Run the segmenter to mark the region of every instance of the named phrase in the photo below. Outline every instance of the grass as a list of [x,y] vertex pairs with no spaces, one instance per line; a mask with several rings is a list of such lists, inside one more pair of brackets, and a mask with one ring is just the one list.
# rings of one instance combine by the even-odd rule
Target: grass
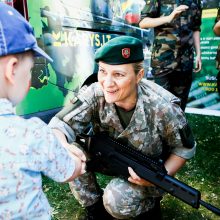
[[[202,200],[212,204],[220,208],[220,161],[219,163],[220,157],[220,117],[189,114],[187,114],[187,117],[194,133],[197,143],[197,152],[195,157],[188,162],[176,176],[178,179],[195,188],[201,192]],[[81,216],[84,216],[84,211],[74,198],[71,193],[67,184],[58,184],[44,177],[43,182],[43,188],[53,209],[53,220],[64,220],[66,219],[71,220],[80,219]],[[161,202],[162,211],[164,220],[218,220],[220,217],[214,214],[202,206],[198,210],[169,195],[166,195]],[[108,183],[109,179],[102,175],[98,175],[98,180],[101,186],[104,187]]]

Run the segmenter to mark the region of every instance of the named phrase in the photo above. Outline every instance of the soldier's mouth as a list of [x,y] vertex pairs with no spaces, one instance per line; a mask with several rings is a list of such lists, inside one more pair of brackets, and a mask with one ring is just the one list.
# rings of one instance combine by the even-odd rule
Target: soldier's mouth
[[113,94],[119,91],[120,90],[113,90],[109,91],[105,91],[109,94]]

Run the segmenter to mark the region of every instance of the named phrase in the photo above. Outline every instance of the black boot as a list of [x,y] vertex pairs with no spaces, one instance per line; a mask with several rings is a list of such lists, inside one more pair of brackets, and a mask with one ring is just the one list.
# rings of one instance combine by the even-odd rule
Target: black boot
[[146,212],[141,214],[134,219],[136,220],[162,220],[162,215],[161,211],[160,202],[161,199],[157,198],[159,199],[156,199],[155,206],[153,208]]
[[87,216],[87,220],[113,220],[114,218],[108,213],[104,207],[102,199],[99,199],[96,203],[90,206],[86,207]]

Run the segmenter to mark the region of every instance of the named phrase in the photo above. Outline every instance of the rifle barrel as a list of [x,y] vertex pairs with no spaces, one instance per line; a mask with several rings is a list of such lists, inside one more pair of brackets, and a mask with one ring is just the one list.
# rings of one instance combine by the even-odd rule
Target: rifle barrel
[[200,200],[199,203],[206,208],[211,211],[220,216],[220,209],[202,200]]

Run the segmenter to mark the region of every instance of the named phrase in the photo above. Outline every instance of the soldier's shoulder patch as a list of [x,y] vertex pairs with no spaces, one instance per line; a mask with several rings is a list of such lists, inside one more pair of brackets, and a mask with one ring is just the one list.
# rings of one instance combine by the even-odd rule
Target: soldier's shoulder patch
[[81,105],[81,103],[78,98],[79,97],[75,97],[71,99],[70,99],[68,104],[64,106],[62,110],[56,114],[56,117],[60,118],[62,121],[64,117],[77,108]]
[[183,144],[183,146],[190,149],[194,147],[195,143],[194,137],[192,132],[191,128],[187,122],[183,127],[182,129],[179,129],[181,140]]

